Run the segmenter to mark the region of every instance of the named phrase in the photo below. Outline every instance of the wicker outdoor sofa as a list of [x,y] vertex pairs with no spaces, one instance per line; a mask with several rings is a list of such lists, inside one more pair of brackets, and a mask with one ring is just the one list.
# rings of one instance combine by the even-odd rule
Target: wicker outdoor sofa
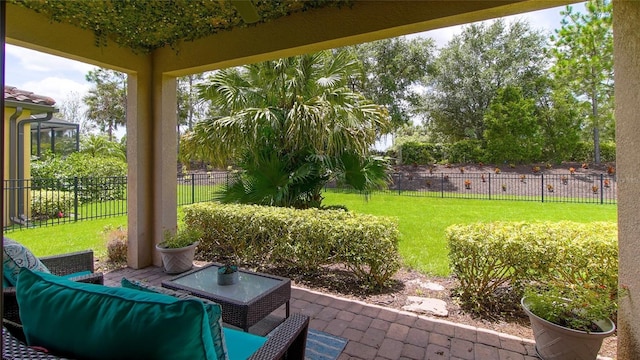
[[[303,360],[304,357],[309,320],[307,316],[300,314],[291,314],[291,316],[269,334],[267,342],[256,352],[248,359],[253,360],[274,360],[278,359]],[[41,352],[30,348],[22,341],[17,338],[21,336],[21,329],[20,325],[5,321],[3,328],[3,349],[2,360],[50,359],[68,359]],[[10,333],[8,327],[12,329]]]
[[[287,319],[268,334],[260,344],[254,347],[255,352],[242,356],[243,359],[250,355],[249,359],[298,359],[303,360],[305,352],[309,322],[309,317],[301,314],[292,314]],[[2,360],[23,359],[66,359],[70,358],[57,356],[55,352],[49,353],[43,352],[38,349],[31,348],[26,345],[24,332],[19,317],[17,322],[12,321],[5,318],[3,321],[3,341]],[[26,271],[22,271],[20,275],[20,283],[23,290],[19,290],[18,296],[21,300],[21,305],[24,305],[25,297],[24,292],[21,298],[20,291],[32,291],[31,295],[36,295],[41,294],[40,290],[50,286],[56,287],[56,281],[64,281],[62,280],[52,280],[52,278],[60,279],[54,276],[39,274],[28,271],[27,274],[22,274]],[[207,300],[199,299],[187,294],[153,286],[149,284],[144,284],[144,291],[158,292],[164,296],[170,298],[175,298],[188,301],[192,306],[194,301],[198,302],[202,301],[205,305],[199,305],[206,307]],[[231,331],[242,335],[234,335],[237,337],[222,338],[225,343],[229,346],[239,346],[244,347],[244,341],[247,340],[246,336],[255,337],[255,335],[247,334],[240,331],[228,329],[224,331]],[[45,313],[39,312],[37,313],[24,313],[25,318],[23,318],[25,324],[30,323],[33,329],[34,324],[33,319],[37,318],[36,324],[46,320],[41,319],[50,316]],[[89,319],[89,322],[85,322],[77,328],[83,332],[87,329],[94,326],[93,320],[97,314],[102,314],[102,309],[92,314],[82,315],[85,319]],[[93,285],[81,286],[79,284],[71,287],[78,287],[87,291],[108,292],[117,290],[118,288],[99,287],[97,288]],[[135,344],[140,344],[140,341],[146,342],[140,339],[136,340],[138,337],[136,334],[144,335],[133,329],[133,340]],[[44,282],[43,287],[36,289],[39,285],[35,283],[31,285],[30,280]],[[187,316],[188,322],[192,321],[190,316],[193,313],[184,313],[180,312],[181,316]],[[172,346],[168,357],[173,359],[173,348],[177,351],[183,351]],[[61,284],[65,288],[74,283],[65,280],[67,285]],[[111,325],[106,328],[102,327],[99,329],[109,329],[108,332],[117,332],[117,330],[111,331]],[[149,324],[144,321],[136,321],[135,324]],[[131,343],[130,341],[128,346],[124,345],[123,349],[130,349]],[[62,322],[67,322],[69,318],[65,315]],[[43,300],[48,304],[49,302],[41,298],[35,302],[42,302]],[[57,313],[61,310],[54,305],[55,311]],[[146,356],[147,359],[155,358],[155,356],[150,357]],[[61,326],[58,332],[64,331]],[[77,360],[82,360],[84,357],[78,357]],[[84,304],[84,299],[79,301]],[[55,323],[61,323],[58,319]],[[233,335],[230,332],[226,335]],[[84,295],[77,293],[81,297]],[[94,303],[89,299],[89,303]],[[231,360],[236,357],[231,356]],[[148,315],[152,317],[157,315]],[[157,342],[154,341],[148,345]],[[191,359],[197,357],[188,357]],[[124,285],[125,279],[122,280]],[[33,290],[25,290],[27,289],[35,289]],[[93,308],[93,304],[89,307]],[[44,309],[48,309],[45,305]],[[87,357],[92,359],[92,356]],[[30,276],[22,278],[27,275]],[[94,287],[89,289],[90,286]],[[104,356],[99,358],[105,358]]]
[[[103,273],[94,273],[94,261],[93,250],[84,251],[40,258],[40,261],[48,268],[51,273],[59,276],[63,276],[77,273],[90,272],[89,274],[78,276],[71,278],[73,281],[96,284],[103,284]],[[3,288],[4,302],[4,309],[3,318],[15,323],[20,323],[18,304],[16,298],[16,287],[7,287]]]

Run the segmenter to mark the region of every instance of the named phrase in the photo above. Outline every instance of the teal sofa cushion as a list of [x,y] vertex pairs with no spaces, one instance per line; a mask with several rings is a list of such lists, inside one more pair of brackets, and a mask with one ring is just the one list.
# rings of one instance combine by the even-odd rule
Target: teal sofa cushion
[[201,301],[189,299],[179,299],[165,295],[117,287],[108,287],[92,284],[78,283],[53,275],[22,269],[17,282],[16,294],[28,346],[41,346],[60,356],[100,360],[119,359],[125,360],[142,359],[170,360],[217,359],[210,331],[209,318]]
[[3,273],[10,286],[15,286],[21,269],[26,268],[36,271],[48,273],[50,272],[46,267],[30,250],[19,243],[5,237],[3,239]]
[[168,295],[182,299],[194,299],[202,302],[204,305],[208,316],[212,339],[218,359],[228,359],[224,335],[222,329],[222,310],[220,305],[211,301],[193,296],[187,293],[174,291],[170,289],[154,286],[144,282],[122,278],[121,281],[121,286],[127,288],[143,291]]
[[247,359],[261,347],[262,347],[267,340],[267,338],[237,330],[229,328],[224,328],[223,332],[227,343],[227,348],[229,359],[233,360],[240,359]]

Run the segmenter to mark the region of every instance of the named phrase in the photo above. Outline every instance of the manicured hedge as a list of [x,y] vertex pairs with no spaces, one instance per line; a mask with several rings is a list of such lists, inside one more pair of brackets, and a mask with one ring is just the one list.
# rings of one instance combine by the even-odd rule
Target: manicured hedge
[[58,191],[39,190],[35,191],[31,191],[31,217],[35,219],[45,220],[47,219],[65,216],[73,209],[74,203],[74,197],[72,192]]
[[183,207],[185,215],[184,221],[186,226],[200,228],[205,234],[198,247],[198,256],[207,261],[218,261],[222,259],[238,257],[242,263],[257,264],[269,264],[289,267],[305,273],[312,273],[327,265],[342,264],[355,274],[364,284],[373,287],[385,286],[400,266],[400,257],[398,251],[399,234],[396,221],[390,218],[350,213],[342,210],[324,210],[314,209],[300,210],[288,208],[212,203],[200,203]]
[[452,271],[460,283],[459,291],[460,299],[466,307],[480,312],[495,299],[498,289],[508,284],[512,290],[519,291],[523,282],[534,281],[546,282],[557,281],[578,286],[591,286],[606,287],[614,297],[617,292],[618,266],[617,227],[615,223],[600,222],[586,223],[562,222],[542,222],[536,223],[514,222],[496,222],[468,225],[453,225],[446,229]]

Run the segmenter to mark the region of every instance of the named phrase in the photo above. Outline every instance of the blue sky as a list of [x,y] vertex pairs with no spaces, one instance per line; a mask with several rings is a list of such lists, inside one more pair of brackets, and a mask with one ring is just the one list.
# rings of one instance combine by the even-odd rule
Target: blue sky
[[[39,94],[51,97],[59,104],[72,97],[82,97],[92,86],[84,79],[87,72],[94,68],[91,65],[11,45],[6,45],[6,84]],[[558,7],[545,10],[512,16],[505,18],[508,22],[518,19],[527,19],[533,28],[541,29],[550,33],[555,29],[560,27],[560,11],[565,7]],[[454,26],[411,36],[433,37],[439,48],[443,46],[455,35],[461,32],[461,26]],[[585,11],[582,3],[573,6],[579,11]]]

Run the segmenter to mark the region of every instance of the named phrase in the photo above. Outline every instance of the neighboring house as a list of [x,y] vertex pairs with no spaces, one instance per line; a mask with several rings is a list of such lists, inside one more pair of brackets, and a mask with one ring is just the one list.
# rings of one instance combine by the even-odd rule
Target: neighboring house
[[26,219],[30,206],[30,194],[24,180],[30,178],[31,133],[31,124],[43,123],[52,119],[54,113],[58,111],[54,106],[56,101],[51,98],[9,86],[4,86],[4,93],[5,106],[4,113],[4,129],[5,133],[4,142],[4,175],[5,183],[3,184],[5,217],[4,222],[5,226],[15,222],[20,222]]

